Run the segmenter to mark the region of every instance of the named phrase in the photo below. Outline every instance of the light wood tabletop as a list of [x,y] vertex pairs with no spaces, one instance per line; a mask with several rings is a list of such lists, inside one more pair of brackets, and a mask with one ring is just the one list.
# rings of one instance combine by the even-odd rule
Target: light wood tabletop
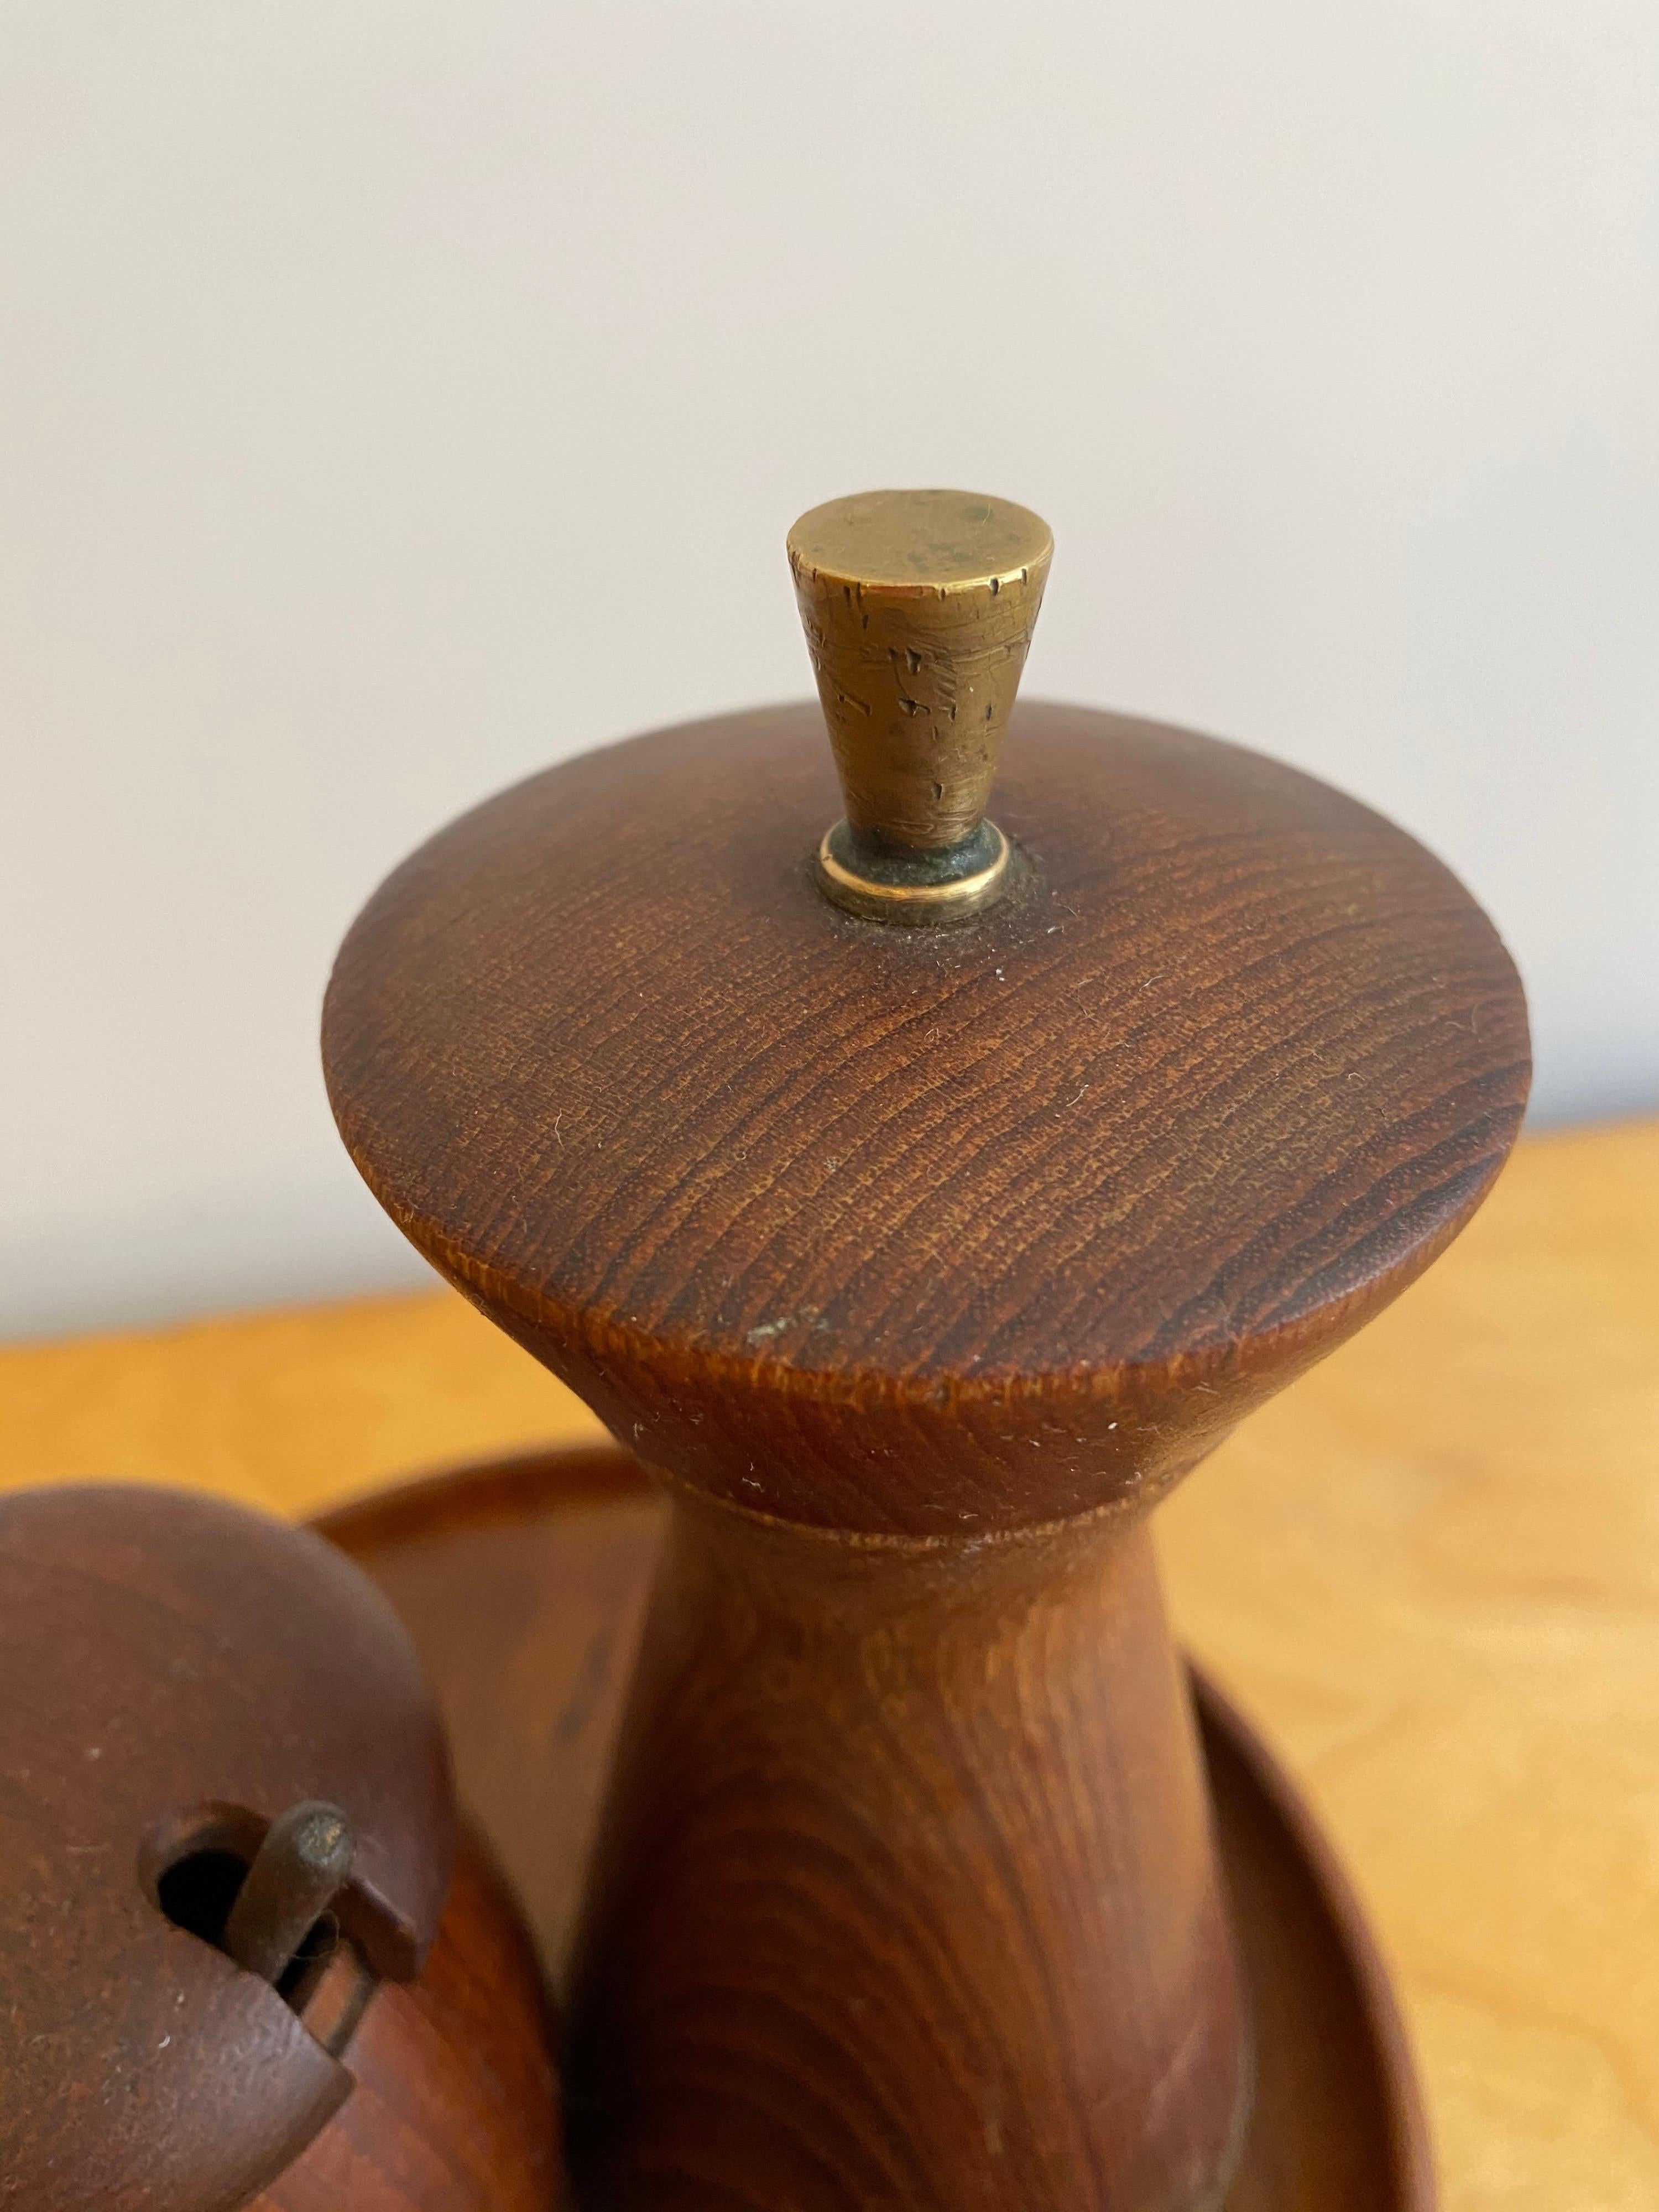
[[[1273,1740],[1330,1826],[1396,1972],[1424,2075],[1448,2212],[1626,2212],[1659,2207],[1659,1123],[1528,1138],[1473,1228],[1399,1305],[1248,1423],[1159,1513],[1172,1607],[1186,1639]],[[0,1349],[0,1486],[112,1476],[186,1484],[299,1516],[441,1466],[599,1434],[591,1415],[458,1298],[442,1291],[216,1321],[161,1332]]]

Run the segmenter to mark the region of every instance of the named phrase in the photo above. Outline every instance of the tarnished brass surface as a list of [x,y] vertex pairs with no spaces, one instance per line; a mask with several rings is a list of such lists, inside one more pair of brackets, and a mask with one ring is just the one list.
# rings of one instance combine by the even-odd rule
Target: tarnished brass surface
[[983,823],[981,835],[986,857],[960,874],[936,878],[918,866],[902,872],[890,867],[882,878],[871,875],[853,842],[848,823],[844,819],[826,830],[817,854],[817,877],[825,894],[847,911],[871,919],[910,927],[930,927],[969,918],[998,901],[1006,887],[1011,853],[1006,837],[994,823]]
[[[976,846],[1001,744],[1042,599],[1053,548],[1048,526],[1026,508],[973,493],[928,489],[872,492],[833,501],[804,514],[788,534],[788,557],[846,803],[846,830],[836,831],[835,873],[821,865],[818,881],[829,897],[878,917],[902,903],[905,920],[960,918],[968,900],[982,907],[999,888],[984,881],[989,854]],[[879,863],[884,856],[917,863],[902,885]]]

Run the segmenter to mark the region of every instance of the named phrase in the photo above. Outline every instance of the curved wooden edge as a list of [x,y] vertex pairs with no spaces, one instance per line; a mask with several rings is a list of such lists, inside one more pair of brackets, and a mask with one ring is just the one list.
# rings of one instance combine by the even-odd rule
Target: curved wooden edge
[[1279,1824],[1299,1859],[1301,1873],[1330,1925],[1333,1953],[1342,1959],[1381,2073],[1383,2109],[1394,2166],[1390,2198],[1404,2212],[1436,2212],[1438,2199],[1427,2119],[1408,2038],[1388,1968],[1357,1893],[1327,1836],[1291,1777],[1240,1709],[1190,1656],[1187,1662],[1212,1779],[1220,1758],[1230,1755],[1244,1769],[1254,1789]]
[[653,1485],[644,1467],[616,1444],[562,1446],[497,1460],[441,1467],[410,1477],[386,1490],[344,1503],[311,1518],[306,1524],[355,1558],[444,1534],[451,1527],[473,1528],[495,1519],[512,1519],[544,1500],[565,1509],[653,1495]]

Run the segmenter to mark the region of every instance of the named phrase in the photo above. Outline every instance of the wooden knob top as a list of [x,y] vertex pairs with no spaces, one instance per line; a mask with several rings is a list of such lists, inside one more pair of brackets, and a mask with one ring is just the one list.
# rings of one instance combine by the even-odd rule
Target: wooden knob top
[[383,1205],[433,1263],[593,1404],[626,1445],[684,1482],[784,1519],[878,1534],[970,1536],[1157,1496],[1260,1399],[1355,1328],[1434,1257],[1477,1205],[1518,1128],[1528,1077],[1525,1009],[1513,968],[1489,922],[1441,863],[1375,813],[1307,776],[1237,746],[1109,714],[1024,702],[1015,711],[997,811],[1031,866],[1028,881],[965,929],[874,927],[825,903],[805,863],[836,799],[816,708],[775,708],[665,732],[572,761],[495,798],[433,839],[384,884],[348,935],[326,999],[323,1046],[331,1098],[348,1147]]
[[838,905],[869,919],[916,926],[962,921],[994,902],[1006,886],[1010,853],[1001,831],[983,818],[1053,553],[1049,528],[1027,508],[975,493],[926,489],[874,492],[835,501],[802,515],[788,534],[788,557],[844,797],[845,817],[825,832],[817,854],[820,889]]
[[[449,1876],[454,1829],[447,1756],[436,1710],[405,1633],[367,1578],[322,1540],[216,1501],[136,1487],[97,1486],[18,1493],[0,1500],[0,2046],[5,2184],[32,2212],[154,2203],[173,2212],[219,2212],[246,2202],[311,2142],[350,2089],[350,2075],[272,1981],[326,1907],[374,1978],[410,1978],[435,1934]],[[237,1963],[235,1872],[251,1861],[240,1942],[261,1950],[257,1972]]]

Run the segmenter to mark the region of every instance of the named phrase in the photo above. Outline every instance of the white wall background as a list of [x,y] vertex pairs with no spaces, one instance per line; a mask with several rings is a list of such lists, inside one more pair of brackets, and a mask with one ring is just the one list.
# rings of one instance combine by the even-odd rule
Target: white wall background
[[1532,990],[1542,1118],[1587,1117],[1659,1104],[1655,750],[1659,732],[1659,11],[1650,0],[0,0],[0,1334],[84,1328],[396,1282],[421,1272],[358,1188],[332,1133],[316,1070],[315,1016],[333,945],[378,876],[451,812],[540,763],[645,725],[807,688],[781,542],[799,509],[879,482],[967,483],[1030,502],[1054,523],[1060,552],[1027,687],[1193,721],[1280,752],[1387,808],[1455,862],[1500,920]]

